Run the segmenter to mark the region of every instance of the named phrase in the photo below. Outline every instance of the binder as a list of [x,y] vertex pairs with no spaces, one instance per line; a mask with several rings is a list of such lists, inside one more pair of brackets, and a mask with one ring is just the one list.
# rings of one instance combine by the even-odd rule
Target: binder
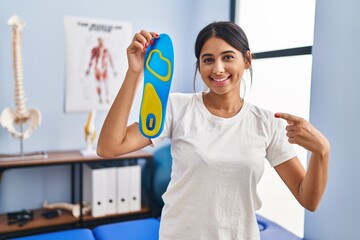
[[139,165],[133,165],[126,167],[129,169],[130,175],[129,173],[130,179],[130,203],[129,210],[130,212],[135,211],[140,211],[141,209],[141,166]]
[[106,177],[102,168],[100,164],[89,163],[87,164],[83,164],[83,197],[84,201],[90,204],[91,208],[91,213],[93,217],[104,216],[106,212],[105,209],[105,201],[106,191],[104,187],[106,183]]
[[117,212],[116,205],[116,201],[117,181],[117,169],[115,165],[112,165],[108,164],[102,169],[103,171],[104,176],[105,174],[105,183],[103,187],[105,190],[105,197],[104,204],[105,204],[104,208],[105,215],[115,214]]
[[91,213],[93,217],[97,217],[119,213],[125,213],[139,211],[141,210],[141,165],[124,165],[124,162],[119,163],[89,163],[83,165],[83,200],[91,205]]
[[116,196],[117,202],[116,200],[117,213],[126,213],[130,211],[130,203],[129,199],[130,193],[130,182],[129,184],[130,176],[130,172],[128,167],[126,166],[118,166],[116,169],[117,173],[116,182],[117,193]]

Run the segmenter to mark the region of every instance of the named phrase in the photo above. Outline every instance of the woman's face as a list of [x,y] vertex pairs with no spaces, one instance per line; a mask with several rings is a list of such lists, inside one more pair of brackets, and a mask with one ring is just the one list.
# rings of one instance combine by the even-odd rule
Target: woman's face
[[225,94],[231,92],[238,94],[240,94],[240,84],[241,80],[245,67],[245,61],[242,55],[242,53],[230,45],[225,41],[217,37],[213,37],[206,41],[201,50],[199,58],[199,71],[204,82],[209,89],[217,94]]

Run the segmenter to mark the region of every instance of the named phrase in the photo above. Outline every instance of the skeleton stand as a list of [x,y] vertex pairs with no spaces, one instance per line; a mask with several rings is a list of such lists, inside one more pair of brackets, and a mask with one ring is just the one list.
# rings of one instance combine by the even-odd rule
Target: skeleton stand
[[42,159],[47,159],[48,157],[47,153],[43,151],[33,152],[24,154],[24,144],[23,131],[24,133],[23,126],[23,119],[20,119],[19,122],[21,136],[19,137],[20,143],[20,151],[19,155],[13,154],[5,154],[7,155],[0,154],[0,161],[4,161],[23,160]]

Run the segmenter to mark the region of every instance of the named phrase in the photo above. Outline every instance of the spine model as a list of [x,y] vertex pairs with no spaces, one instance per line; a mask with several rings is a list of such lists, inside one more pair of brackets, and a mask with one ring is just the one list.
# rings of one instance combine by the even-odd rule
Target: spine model
[[[28,109],[26,106],[26,102],[23,81],[23,67],[22,44],[22,31],[25,26],[25,22],[15,15],[8,20],[8,24],[12,27],[12,53],[13,61],[14,83],[14,90],[15,110],[9,108],[5,108],[2,112],[0,116],[0,122],[1,126],[5,128],[10,132],[13,137],[21,139],[25,139],[29,138],[32,134],[33,130],[39,126],[41,122],[41,116],[40,112],[36,109]],[[24,124],[30,121],[25,130],[24,128]],[[18,129],[14,126],[18,125]]]

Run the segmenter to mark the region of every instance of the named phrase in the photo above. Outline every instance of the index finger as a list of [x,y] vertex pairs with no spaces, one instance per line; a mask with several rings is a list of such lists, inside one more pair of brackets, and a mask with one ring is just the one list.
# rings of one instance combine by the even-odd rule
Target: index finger
[[152,36],[154,38],[158,38],[161,36],[156,32],[149,32]]
[[149,32],[145,30],[141,30],[139,33],[134,36],[134,40],[138,40],[140,42],[145,46],[145,43],[149,43],[151,44],[153,43],[153,39],[155,39],[159,38],[159,34],[158,34],[155,32]]
[[149,32],[142,30],[141,33],[147,40],[149,42],[154,38],[159,38],[159,34],[155,32]]
[[296,116],[286,113],[276,113],[273,115],[277,118],[281,118],[289,122],[296,123],[294,122],[299,122],[300,120],[300,118]]

